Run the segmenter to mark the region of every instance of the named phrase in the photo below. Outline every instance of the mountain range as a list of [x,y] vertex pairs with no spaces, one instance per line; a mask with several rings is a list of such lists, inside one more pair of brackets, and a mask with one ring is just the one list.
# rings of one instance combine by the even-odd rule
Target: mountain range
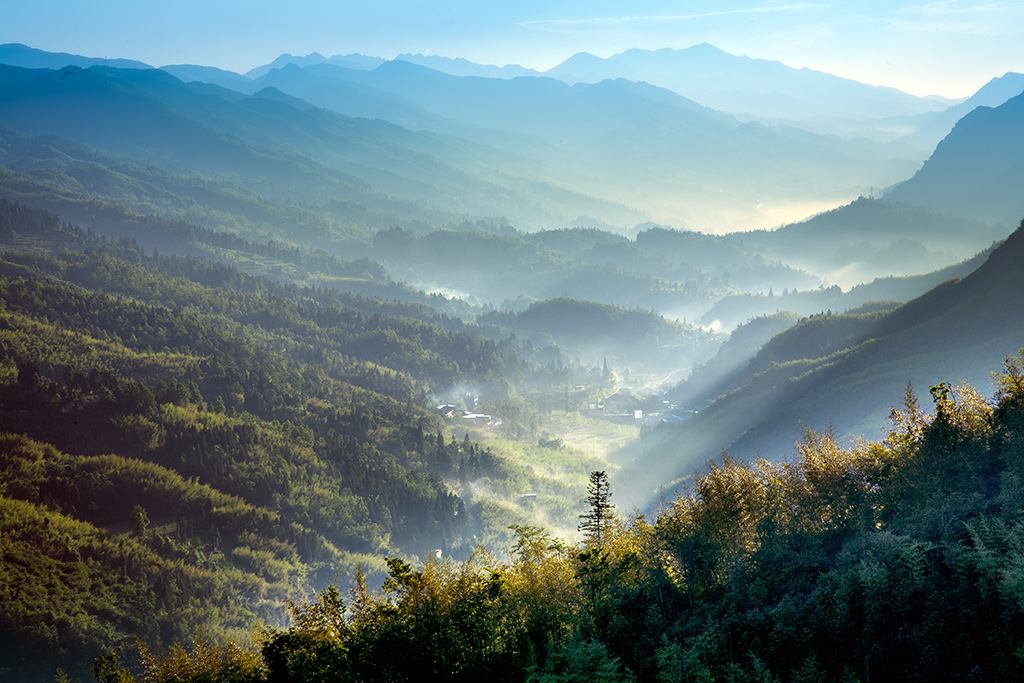
[[315,52],[302,56],[297,56],[289,54],[283,54],[268,64],[256,67],[247,72],[245,76],[251,79],[258,78],[274,70],[292,64],[300,66],[307,66],[319,64],[331,64],[348,68],[361,69],[372,69],[386,61],[380,58],[359,54],[334,55],[329,58]]
[[427,55],[416,53],[403,53],[393,58],[398,61],[404,61],[427,67],[448,74],[458,76],[474,76],[490,78],[510,78],[541,75],[541,72],[513,64],[499,66],[487,64],[481,64],[462,58],[454,58],[435,55]]
[[[994,222],[1015,219],[1020,227],[994,249],[953,269],[903,281],[905,286],[934,288],[896,309],[884,306],[840,313],[842,297],[832,299],[825,313],[826,296],[811,305],[819,311],[768,340],[740,327],[741,335],[754,337],[753,343],[736,342],[737,353],[730,358],[728,342],[708,370],[696,373],[693,387],[681,386],[673,397],[690,402],[700,412],[682,426],[665,426],[632,453],[624,453],[633,500],[650,502],[664,483],[701,469],[710,454],[726,450],[740,458],[773,457],[789,451],[804,429],[831,430],[841,439],[882,437],[887,413],[873,398],[883,393],[895,406],[908,383],[921,392],[937,382],[968,383],[988,391],[990,370],[1024,345],[1024,300],[1018,295],[1024,285],[1024,203],[1017,189],[1024,181],[1024,157],[1020,146],[1024,128],[1024,95],[993,108],[978,107],[960,121],[918,173],[886,194],[886,201],[913,202],[965,217],[974,215]],[[883,206],[864,200],[826,216],[823,235],[843,236],[848,230],[829,231],[825,226],[852,211],[893,212],[899,205]],[[856,306],[867,297],[884,298],[899,281],[880,281],[873,287],[867,284],[850,304]],[[809,231],[797,241],[812,237],[813,221],[778,233]],[[746,309],[760,313],[786,309],[786,302],[772,303],[773,309]],[[940,229],[934,234],[939,242],[956,233]],[[753,328],[779,329],[754,320]],[[775,232],[758,236],[768,242]],[[970,236],[987,239],[992,233]]]
[[[208,83],[253,96],[269,87],[351,117],[379,118],[408,128],[460,138],[481,145],[480,158],[485,164],[531,181],[538,177],[578,194],[603,197],[665,222],[715,230],[778,223],[893,183],[910,174],[919,156],[959,118],[977,106],[997,106],[1024,88],[1019,74],[1005,74],[960,103],[914,96],[776,62],[739,57],[705,44],[682,50],[632,50],[604,59],[582,53],[544,73],[512,65],[496,67],[432,55],[404,54],[392,61],[361,55],[285,55],[244,75],[205,66],[181,64],[161,67],[182,80]],[[0,62],[28,68],[102,65],[144,69],[142,62],[93,58],[36,50],[20,44],[0,45]],[[876,125],[899,130],[900,144],[873,143],[846,137],[808,133],[792,125],[821,130],[813,124],[841,114],[815,110],[824,106],[842,111],[842,118],[865,120],[859,131],[874,136]],[[800,115],[729,102],[723,84],[749,98],[767,90],[800,110]],[[751,177],[751,170],[729,155],[734,150],[775,160],[771,174]],[[793,121],[791,125],[743,123],[719,112],[737,112],[770,120]],[[715,197],[724,177],[729,177],[732,196]],[[544,78],[582,84],[564,90]],[[564,214],[589,212],[578,200]],[[689,96],[681,98],[644,82]],[[262,98],[280,97],[270,90]]]
[[[437,117],[458,123],[473,140],[496,148],[514,142],[532,172],[593,196],[606,197],[626,206],[639,207],[663,222],[715,229],[734,227],[739,223],[771,223],[773,213],[788,205],[834,203],[835,197],[854,197],[874,183],[885,185],[909,174],[915,162],[875,143],[812,134],[793,127],[745,123],[661,88],[619,79],[571,86],[550,78],[489,79],[453,76],[397,60],[371,70],[353,70],[320,65],[303,70],[283,69],[271,75],[267,84],[349,115],[397,116],[404,125],[448,132],[452,125],[438,127]],[[750,153],[774,160],[772,167],[753,167],[745,162]],[[805,174],[806,168],[819,168],[821,173]],[[379,110],[366,109],[367,99]],[[491,129],[489,136],[478,129]]]
[[[1019,603],[1019,442],[1020,384],[988,404],[960,381],[991,393],[990,373],[1024,344],[1024,81],[1008,73],[963,102],[919,97],[699,45],[685,50],[632,50],[604,59],[582,53],[547,72],[427,55],[285,55],[243,74],[191,63],[163,66],[39,51],[19,44],[0,49],[0,680],[82,680],[130,680],[116,653],[137,641],[148,678],[192,680],[200,666],[249,666],[250,681],[336,679],[371,639],[383,649],[358,665],[377,668],[411,634],[427,643],[409,677],[450,678],[478,649],[506,652],[484,668],[491,676],[626,680],[619,665],[646,647],[637,679],[714,679],[702,658],[714,648],[723,673],[767,680],[849,678],[854,665],[819,669],[796,613],[819,622],[823,654],[858,638],[874,649],[873,630],[848,626],[875,608],[821,609],[880,584],[878,568],[888,562],[900,591],[929,600],[918,579],[930,567],[945,594],[985,610]],[[908,385],[938,398],[936,419],[885,445],[861,446],[859,440],[885,438],[888,407],[899,403]],[[684,491],[657,522],[606,527],[609,476],[620,515]],[[565,650],[551,617],[561,611],[580,623],[580,648]],[[963,620],[929,611],[919,628],[952,623],[935,642],[962,642]],[[777,567],[801,588],[783,597],[755,575]],[[784,648],[773,671],[733,642]],[[586,545],[572,545],[589,482]],[[481,547],[496,557],[514,548],[510,565],[474,564]],[[806,439],[797,464],[783,464],[808,428],[835,437]],[[263,649],[209,649],[204,633]],[[933,528],[943,523],[950,555],[936,562]],[[731,596],[706,615],[693,610],[707,596]],[[1019,652],[1012,618],[998,648]],[[351,620],[338,596],[352,576]],[[902,630],[885,652],[905,652],[909,641]],[[682,636],[698,616],[710,625],[697,636]],[[926,533],[904,534],[930,508]],[[330,585],[315,606],[287,610]],[[968,652],[954,671],[981,672]],[[961,590],[983,568],[977,596]],[[829,568],[850,568],[826,591]],[[723,450],[731,457],[693,482]],[[1014,559],[997,567],[991,546]],[[659,621],[663,602],[679,617]],[[172,643],[193,641],[195,658]]]
[[[720,111],[772,119],[806,120],[820,117],[871,118],[915,115],[944,109],[955,102],[939,97],[917,97],[892,88],[868,85],[815,70],[793,68],[779,62],[733,55],[706,42],[685,49],[629,50],[604,58],[588,53],[577,53],[549,70],[535,70],[516,65],[495,66],[475,63],[462,58],[403,53],[393,59],[413,63],[452,75],[502,78],[545,76],[571,83],[594,83],[622,78],[663,87]],[[384,60],[358,55],[327,57],[313,53],[305,56],[283,55],[271,63],[252,70],[247,75],[257,77],[290,63],[301,66],[330,63],[351,68],[372,68]]]
[[[531,229],[575,222],[581,215],[623,229],[652,216],[672,225],[704,224],[713,229],[770,220],[780,205],[804,215],[877,182],[876,188],[912,175],[914,161],[896,157],[882,144],[813,134],[793,127],[744,122],[661,88],[624,79],[571,85],[546,77],[489,78],[451,75],[408,61],[364,61],[354,64],[351,55],[329,58],[314,54],[298,60],[285,55],[255,79],[207,67],[180,65],[159,70],[97,66],[48,70],[2,67],[0,124],[35,135],[58,135],[126,156],[145,156],[158,162],[224,177],[275,200],[300,196],[323,207],[330,196],[336,221],[374,213],[378,224],[391,220],[444,224],[481,216]],[[979,251],[1008,233],[1021,209],[1010,190],[1019,174],[1015,151],[1019,115],[1012,100],[993,109],[975,108],[914,176],[875,199],[861,200],[778,230],[735,234],[741,247],[818,274],[846,286],[891,274],[925,273]],[[983,102],[997,102],[1020,85],[1012,73],[990,83],[960,108]],[[15,45],[0,49],[12,61],[55,64],[72,58]],[[951,186],[961,165],[976,167],[977,191]],[[985,140],[988,131],[998,127],[999,146]],[[63,114],[73,109],[90,113],[83,121]],[[968,149],[987,158],[967,159]],[[751,156],[772,162],[750,165]]]
[[346,117],[290,99],[271,89],[249,96],[208,84],[184,83],[162,71],[67,67],[58,71],[0,67],[0,124],[32,134],[57,135],[124,155],[148,157],[163,164],[230,176],[271,197],[299,197],[318,202],[347,200],[359,204],[393,204],[397,201],[416,201],[417,212],[431,208],[456,216],[504,216],[527,224],[567,219],[587,212],[636,219],[640,214],[548,184],[507,176],[487,163],[488,157],[480,147],[461,140],[405,129],[384,121]]
[[[962,116],[978,106],[996,106],[1024,91],[1024,76],[1012,72],[992,79],[971,96],[960,101],[939,97],[917,97],[892,88],[869,85],[806,68],[796,69],[775,61],[733,55],[707,43],[683,49],[630,50],[604,58],[582,52],[543,72],[514,65],[499,67],[477,64],[463,59],[407,54],[395,57],[453,75],[504,78],[523,76],[548,76],[572,83],[592,83],[619,78],[659,85],[713,109],[758,119],[791,122],[816,132],[869,137],[898,142],[910,148],[930,152]],[[309,60],[285,55],[274,63],[277,67],[286,63],[309,64]]]
[[707,43],[676,51],[668,48],[657,50],[632,49],[603,59],[588,53],[577,54],[545,73],[568,82],[595,82],[612,78],[625,78],[662,86],[718,110],[766,118],[800,120],[828,117],[859,118],[919,114],[948,106],[952,102],[938,97],[921,98],[890,88],[868,85],[810,69],[795,69],[779,62],[733,55]]
[[[113,70],[74,73],[76,96],[85,97],[86,80],[98,91],[88,104],[93,110],[87,130],[61,126],[53,115],[62,109],[19,112],[14,100],[41,105],[31,88],[70,89],[72,81],[36,74],[37,81],[29,86],[31,71],[5,70],[6,125],[36,133],[54,133],[121,151],[141,142],[139,125],[128,125],[124,135],[97,137],[99,130],[130,110],[127,100],[135,95],[157,100],[180,120],[166,122],[167,110],[146,115],[153,133],[159,128],[201,127],[222,126],[218,134],[265,147],[288,142],[292,149],[365,180],[387,193],[448,209],[484,192],[483,184],[490,182],[489,196],[529,196],[528,201],[492,202],[490,211],[530,226],[587,214],[620,226],[643,215],[672,223],[720,229],[773,221],[778,212],[801,212],[804,205],[821,206],[855,195],[868,186],[889,184],[910,173],[914,161],[893,154],[882,145],[812,134],[795,128],[744,123],[657,87],[621,80],[571,86],[549,78],[491,79],[453,76],[407,62],[388,61],[372,69],[347,69],[324,61],[302,67],[292,63],[258,78],[240,97],[227,74],[191,67],[168,68],[186,77],[205,74],[223,86],[161,79],[153,71]],[[347,116],[388,120],[407,128],[333,117],[294,100],[284,100],[277,90]],[[110,113],[101,113],[101,91],[120,101]],[[772,167],[746,164],[750,153],[773,159]],[[476,185],[454,198],[450,188]],[[209,155],[223,140],[200,149]],[[180,146],[166,145],[172,155]]]

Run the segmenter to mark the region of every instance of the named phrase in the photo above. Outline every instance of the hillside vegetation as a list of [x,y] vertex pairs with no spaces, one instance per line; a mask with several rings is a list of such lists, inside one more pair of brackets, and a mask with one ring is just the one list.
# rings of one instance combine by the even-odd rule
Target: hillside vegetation
[[875,397],[879,394],[896,397],[908,383],[925,387],[936,379],[989,387],[989,368],[1024,339],[1024,303],[1018,295],[1024,274],[1019,265],[1024,251],[1024,229],[1019,229],[990,253],[982,265],[961,280],[952,280],[895,309],[849,314],[819,314],[789,329],[765,345],[743,370],[730,378],[732,383],[712,387],[715,393],[698,398],[711,404],[698,406],[701,412],[681,425],[667,425],[655,430],[633,449],[627,475],[623,475],[629,501],[644,506],[657,498],[659,488],[700,468],[710,453],[727,450],[745,459],[762,452],[781,452],[797,439],[803,428],[833,429],[841,443],[857,437],[876,438],[887,414]]
[[[482,512],[471,493],[456,494],[470,482],[515,480],[520,488],[540,485],[486,448],[442,433],[443,423],[428,410],[428,395],[457,383],[500,378],[509,393],[515,378],[541,386],[560,375],[548,368],[535,368],[512,341],[485,339],[475,328],[420,307],[283,284],[241,273],[227,266],[183,256],[150,255],[128,240],[113,241],[80,231],[45,212],[0,201],[0,434],[0,496],[2,502],[4,665],[11,676],[35,678],[43,661],[79,667],[102,651],[140,638],[156,646],[204,633],[244,633],[257,624],[280,622],[287,600],[303,598],[366,559],[377,573],[382,553],[421,557],[435,550],[466,557],[478,539],[504,529],[510,517]],[[507,503],[512,520],[523,511]]]
[[615,367],[667,372],[705,360],[712,353],[718,342],[716,337],[699,329],[669,320],[651,311],[624,309],[610,305],[565,298],[536,302],[520,313],[493,312],[480,316],[479,323],[512,330],[518,335],[540,341],[549,340],[567,352],[579,356],[592,365],[600,365],[606,360]]
[[167,681],[205,677],[231,681],[356,679],[369,681],[442,680],[574,681],[809,680],[1012,680],[1024,674],[1018,653],[1024,609],[1021,507],[1024,501],[1024,357],[1008,360],[993,403],[966,387],[933,386],[934,414],[923,413],[912,393],[894,416],[887,440],[844,450],[828,435],[807,434],[789,465],[761,460],[746,466],[727,459],[709,469],[653,519],[607,516],[608,495],[601,476],[592,477],[587,541],[573,548],[557,543],[538,528],[521,527],[509,562],[479,554],[466,563],[429,562],[420,569],[392,559],[383,593],[369,593],[359,582],[349,598],[332,589],[295,611],[290,628],[269,632],[255,653],[203,644],[157,656],[143,651],[143,681]]
[[[1024,223],[1020,228],[1024,101],[1012,73],[956,104],[700,47],[572,58],[549,74],[432,55],[285,55],[243,74],[193,63],[163,66],[58,53],[0,44],[0,681],[16,683],[281,683],[351,681],[747,681],[1024,680],[1024,354]],[[922,139],[949,133],[923,166]],[[932,415],[916,403],[930,387]]]

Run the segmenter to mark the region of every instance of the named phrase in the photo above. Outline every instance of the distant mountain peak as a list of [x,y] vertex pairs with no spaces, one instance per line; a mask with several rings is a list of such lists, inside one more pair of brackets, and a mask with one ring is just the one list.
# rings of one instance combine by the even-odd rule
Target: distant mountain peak
[[374,71],[381,72],[414,73],[424,73],[433,72],[440,73],[435,70],[417,63],[399,59],[389,60],[384,62],[374,69]]
[[702,42],[685,49],[691,51],[702,52],[727,55],[732,56],[736,56],[708,42]]
[[943,108],[945,102],[916,96],[894,89],[865,84],[809,68],[793,68],[781,62],[732,54],[710,43],[704,42],[682,49],[630,49],[606,58],[597,57],[588,53],[578,53],[544,74],[571,83],[591,83],[616,78],[645,82],[665,88],[719,111],[762,118],[801,121],[830,117],[842,119],[869,119],[923,114]]
[[282,54],[268,64],[256,67],[245,74],[249,79],[256,79],[276,69],[282,68],[290,64],[294,64],[300,67],[323,64],[332,64],[348,68],[363,69],[371,69],[383,62],[380,58],[356,53],[344,54],[336,54],[326,58],[322,53],[315,51],[305,55],[293,55],[289,53]]
[[[585,60],[604,61],[602,58],[592,53],[586,51],[582,51],[574,54],[567,59],[564,63],[569,63],[574,61]],[[639,48],[633,48],[633,50],[639,51]]]

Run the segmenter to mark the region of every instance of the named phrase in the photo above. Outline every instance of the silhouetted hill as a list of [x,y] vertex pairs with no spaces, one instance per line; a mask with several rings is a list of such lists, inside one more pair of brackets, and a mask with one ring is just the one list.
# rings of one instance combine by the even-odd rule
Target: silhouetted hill
[[395,277],[430,291],[445,291],[475,302],[521,311],[535,301],[556,298],[569,298],[615,304],[623,307],[653,309],[673,318],[692,320],[722,295],[773,282],[785,287],[816,287],[820,282],[814,276],[762,258],[718,237],[654,228],[642,231],[635,241],[620,235],[593,229],[550,230],[527,234],[506,227],[469,224],[419,235],[402,229],[381,230],[375,237],[372,258],[386,265]]
[[910,131],[901,140],[918,146],[931,152],[940,141],[947,136],[960,119],[978,107],[998,107],[1010,99],[1024,93],[1024,74],[1010,72],[992,79],[966,100],[941,111],[930,112],[906,119],[901,119],[891,122],[898,129],[909,125]]
[[995,108],[979,107],[963,117],[937,147],[931,157],[911,179],[895,187],[887,196],[896,201],[926,206],[960,216],[969,216],[992,223],[999,223],[1005,226],[1015,225],[1024,211],[1024,194],[1020,191],[1024,183],[1024,95],[1019,95]]
[[131,69],[151,69],[149,65],[135,60],[115,58],[115,59],[88,57],[72,54],[39,50],[20,43],[10,43],[0,45],[0,64],[36,69],[57,69],[67,66],[89,67],[94,66],[104,66]]
[[428,129],[440,132],[454,132],[458,127],[456,123],[432,113],[399,94],[395,94],[372,86],[337,78],[339,67],[324,64],[302,68],[290,62],[261,76],[252,83],[254,87],[274,87],[318,106],[327,108],[347,116],[384,120],[414,129]]
[[867,438],[878,438],[888,412],[871,397],[887,394],[895,405],[908,382],[921,391],[941,379],[955,384],[964,381],[987,391],[991,369],[1024,345],[1024,299],[1019,294],[1024,284],[1024,225],[990,254],[984,264],[962,280],[948,282],[885,315],[817,317],[784,333],[761,349],[764,362],[751,367],[748,381],[742,382],[679,428],[663,428],[651,436],[637,460],[629,468],[630,495],[649,500],[655,489],[700,467],[708,455],[727,448],[739,458],[776,457],[800,437],[801,424],[820,431],[831,427],[842,441],[861,434]]
[[208,66],[186,64],[166,65],[159,68],[173,75],[184,82],[199,81],[246,93],[253,91],[254,85],[251,79],[231,71]]

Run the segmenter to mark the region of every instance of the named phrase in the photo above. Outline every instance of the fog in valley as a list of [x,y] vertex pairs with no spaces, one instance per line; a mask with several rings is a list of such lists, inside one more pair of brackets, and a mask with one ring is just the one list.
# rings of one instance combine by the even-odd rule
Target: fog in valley
[[[1020,668],[1020,371],[1024,326],[1024,75],[995,58],[972,89],[952,77],[940,96],[907,86],[907,69],[865,80],[781,58],[759,41],[742,52],[724,27],[722,47],[701,40],[536,58],[505,65],[428,51],[413,39],[400,51],[314,45],[238,69],[250,57],[165,65],[139,50],[88,57],[54,40],[0,45],[0,596],[0,680],[415,680],[644,680],[1012,680]],[[638,17],[537,17],[510,25],[572,40],[614,25],[631,37]],[[935,643],[950,642],[992,621],[991,639],[951,654]],[[942,595],[953,616],[908,617],[935,608],[925,595]],[[735,9],[693,14],[692,22],[729,23]],[[817,9],[770,5],[765,22]],[[839,656],[834,644],[872,642],[876,650]],[[864,605],[893,602],[893,614],[872,616]],[[638,23],[681,22],[667,9]],[[899,584],[902,565],[914,566],[912,588]],[[843,603],[828,619],[808,607]],[[942,80],[921,66],[921,84]]]

